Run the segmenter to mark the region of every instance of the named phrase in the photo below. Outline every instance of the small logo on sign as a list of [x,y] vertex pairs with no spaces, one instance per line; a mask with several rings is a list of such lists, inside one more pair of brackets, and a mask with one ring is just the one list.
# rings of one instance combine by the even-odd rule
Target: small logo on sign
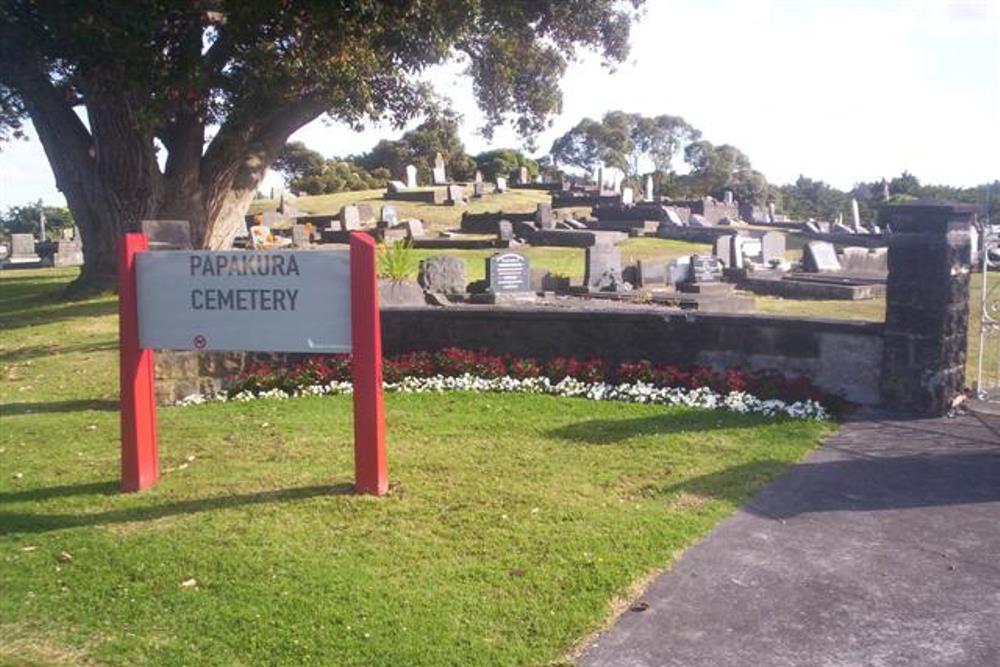
[[193,344],[195,348],[200,350],[205,348],[207,344],[207,340],[205,336],[198,334],[193,339]]

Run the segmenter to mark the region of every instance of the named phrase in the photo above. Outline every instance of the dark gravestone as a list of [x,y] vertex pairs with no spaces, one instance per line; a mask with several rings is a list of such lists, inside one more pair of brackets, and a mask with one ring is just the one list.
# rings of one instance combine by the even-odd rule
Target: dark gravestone
[[624,281],[621,274],[621,252],[616,246],[609,244],[597,244],[585,249],[586,260],[584,284],[589,290],[602,291],[620,291],[624,289]]
[[803,250],[802,263],[804,270],[808,272],[832,272],[841,270],[841,266],[836,254],[835,248],[832,243],[821,241],[812,241],[807,243]]
[[428,291],[449,294],[456,294],[465,292],[467,282],[465,262],[459,258],[447,256],[433,256],[421,261],[418,279],[420,286]]
[[692,255],[690,258],[690,267],[689,271],[688,282],[697,283],[710,283],[719,282],[722,277],[722,264],[718,257],[710,255]]
[[522,293],[531,291],[531,273],[528,259],[522,255],[512,252],[494,254],[486,259],[486,273],[488,281],[488,291],[495,293]]
[[150,250],[187,250],[193,248],[189,222],[185,220],[142,220],[141,225],[141,230],[147,237]]
[[784,261],[786,248],[786,238],[784,233],[773,231],[769,231],[764,234],[761,239],[762,251],[762,263],[767,266],[774,264],[779,264]]
[[514,232],[517,237],[522,239],[529,240],[531,239],[537,230],[533,224],[528,222],[518,220],[513,223],[514,227]]

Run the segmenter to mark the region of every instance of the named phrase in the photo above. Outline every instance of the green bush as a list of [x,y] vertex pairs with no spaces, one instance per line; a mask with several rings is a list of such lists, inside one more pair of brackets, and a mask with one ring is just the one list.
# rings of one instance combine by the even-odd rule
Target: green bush
[[379,278],[387,278],[397,282],[408,280],[416,276],[418,266],[417,259],[409,239],[405,239],[401,241],[397,241],[390,245],[382,244],[379,247],[377,262],[377,272]]

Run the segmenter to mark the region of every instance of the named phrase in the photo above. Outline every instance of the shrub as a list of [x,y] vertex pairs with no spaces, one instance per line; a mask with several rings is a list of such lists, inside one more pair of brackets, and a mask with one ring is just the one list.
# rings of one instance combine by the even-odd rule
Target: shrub
[[398,282],[414,278],[417,274],[418,264],[409,239],[393,242],[393,245],[380,244],[378,248],[377,263],[377,274],[379,278],[387,278]]

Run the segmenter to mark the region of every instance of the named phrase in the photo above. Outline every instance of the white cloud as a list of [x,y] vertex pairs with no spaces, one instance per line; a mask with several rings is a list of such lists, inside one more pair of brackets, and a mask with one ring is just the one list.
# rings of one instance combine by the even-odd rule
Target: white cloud
[[[571,66],[564,80],[564,110],[537,142],[544,153],[555,138],[585,116],[598,117],[610,109],[683,116],[715,143],[731,143],[743,149],[772,182],[788,182],[802,173],[847,189],[857,180],[872,180],[909,170],[926,182],[970,185],[1000,178],[996,157],[1000,152],[1000,6],[996,0],[960,1],[923,0],[873,1],[726,0],[678,2],[649,1],[643,21],[635,27],[630,58],[612,74],[603,69],[593,55]],[[39,143],[6,145],[0,155],[0,206],[36,199],[60,200]],[[482,119],[475,108],[469,83],[453,65],[434,69],[428,76],[466,118],[462,136],[470,152],[521,143],[509,129],[500,129],[490,144],[475,133]],[[315,121],[293,136],[329,156],[364,152],[381,138],[399,135],[390,127],[376,127],[357,134],[348,128]]]

